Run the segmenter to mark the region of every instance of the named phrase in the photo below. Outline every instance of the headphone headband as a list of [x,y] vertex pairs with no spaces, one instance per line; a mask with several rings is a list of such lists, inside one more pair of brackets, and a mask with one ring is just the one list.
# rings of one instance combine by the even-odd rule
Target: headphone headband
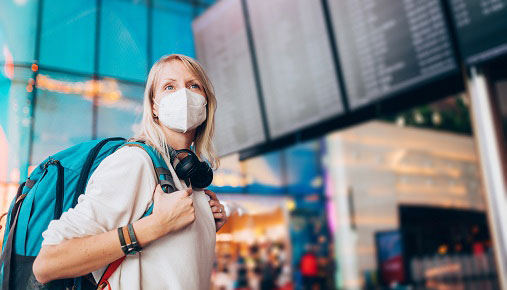
[[172,148],[170,148],[170,159],[171,165],[172,165],[175,159],[179,154],[183,153],[187,153],[191,155],[193,155],[197,157],[193,151],[188,149],[182,149],[176,150]]

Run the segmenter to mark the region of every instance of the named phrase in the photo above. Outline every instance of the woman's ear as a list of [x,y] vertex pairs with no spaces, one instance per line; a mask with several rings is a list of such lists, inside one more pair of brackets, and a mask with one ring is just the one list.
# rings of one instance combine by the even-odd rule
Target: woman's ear
[[152,99],[152,107],[151,105],[152,109],[152,114],[153,118],[158,118],[158,108],[157,110],[156,105],[154,99]]

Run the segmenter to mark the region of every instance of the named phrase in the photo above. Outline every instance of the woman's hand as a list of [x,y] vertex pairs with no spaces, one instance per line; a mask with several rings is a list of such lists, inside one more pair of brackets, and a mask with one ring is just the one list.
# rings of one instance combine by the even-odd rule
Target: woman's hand
[[210,196],[211,200],[209,200],[210,207],[211,207],[216,226],[216,231],[218,232],[227,221],[227,215],[226,215],[224,206],[220,203],[215,193],[209,190],[205,189],[204,188],[204,192],[209,196]]
[[161,235],[165,235],[171,232],[177,231],[187,226],[195,220],[195,210],[193,204],[193,200],[189,195],[193,193],[191,188],[184,190],[176,191],[168,194],[163,191],[160,185],[157,186],[154,193],[154,202],[153,215],[158,224],[160,225]]

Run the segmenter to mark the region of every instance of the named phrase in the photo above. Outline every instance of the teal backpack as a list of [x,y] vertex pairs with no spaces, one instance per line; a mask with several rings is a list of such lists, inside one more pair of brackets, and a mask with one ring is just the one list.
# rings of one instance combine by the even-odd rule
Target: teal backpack
[[[0,267],[0,284],[3,290],[16,289],[89,289],[93,284],[88,281],[91,275],[70,279],[57,280],[43,285],[37,282],[33,274],[32,267],[34,261],[40,250],[43,239],[42,234],[52,220],[59,219],[62,214],[76,205],[79,195],[84,194],[88,180],[100,163],[108,156],[123,146],[137,146],[145,150],[151,158],[160,184],[165,192],[173,192],[175,188],[171,174],[164,160],[154,148],[141,142],[126,142],[125,138],[116,137],[81,143],[50,156],[34,169],[27,180],[20,185],[16,195],[10,206],[5,229]],[[144,215],[150,214],[153,206]]]

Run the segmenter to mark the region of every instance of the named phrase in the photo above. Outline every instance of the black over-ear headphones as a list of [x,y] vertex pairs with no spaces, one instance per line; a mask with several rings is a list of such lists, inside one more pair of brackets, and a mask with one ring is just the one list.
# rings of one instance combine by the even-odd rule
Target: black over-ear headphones
[[210,185],[213,179],[213,172],[210,166],[205,162],[200,161],[196,154],[192,151],[188,149],[183,149],[179,150],[171,149],[170,152],[170,161],[172,166],[175,160],[178,155],[184,153],[189,154],[179,161],[174,168],[177,175],[186,182],[188,187],[190,181],[191,186],[197,188],[204,188]]

